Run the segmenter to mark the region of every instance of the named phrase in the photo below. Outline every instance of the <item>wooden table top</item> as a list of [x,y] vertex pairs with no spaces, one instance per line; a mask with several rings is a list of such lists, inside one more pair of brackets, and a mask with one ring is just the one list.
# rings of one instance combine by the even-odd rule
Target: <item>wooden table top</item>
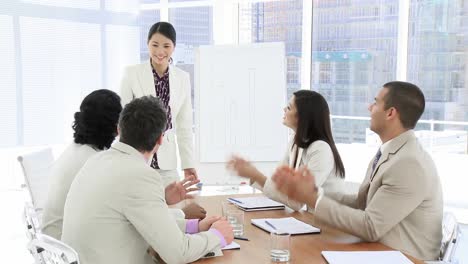
[[[291,258],[289,263],[327,263],[320,253],[324,250],[351,251],[363,251],[394,250],[380,243],[371,243],[363,242],[358,238],[328,226],[322,222],[314,218],[313,214],[306,212],[295,212],[288,208],[285,210],[275,210],[267,211],[245,212],[244,225],[244,237],[246,237],[251,241],[234,240],[241,246],[241,250],[223,250],[224,256],[199,260],[194,263],[231,263],[235,264],[262,263],[270,263],[269,251],[270,235],[269,233],[251,224],[250,220],[256,218],[270,218],[293,217],[321,229],[321,233],[317,234],[299,235],[291,236]],[[181,207],[185,204],[195,201],[205,208],[209,215],[221,215],[221,202],[228,197],[235,197],[252,196],[252,194],[248,195],[210,196],[199,196],[192,200],[179,203],[176,207]],[[410,256],[405,255],[415,263],[425,263]]]

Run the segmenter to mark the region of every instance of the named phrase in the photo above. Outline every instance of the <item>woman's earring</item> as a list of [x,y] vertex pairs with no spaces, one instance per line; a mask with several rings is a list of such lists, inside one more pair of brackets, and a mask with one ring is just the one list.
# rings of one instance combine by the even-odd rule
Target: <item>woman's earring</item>
[[173,60],[172,57],[170,57],[169,62],[169,64],[172,64]]

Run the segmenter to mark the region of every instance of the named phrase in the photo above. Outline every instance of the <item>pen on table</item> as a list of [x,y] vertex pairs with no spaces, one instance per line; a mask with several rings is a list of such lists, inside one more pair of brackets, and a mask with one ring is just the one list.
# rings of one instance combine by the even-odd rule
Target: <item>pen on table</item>
[[265,223],[269,226],[275,230],[277,230],[277,228],[267,220],[265,220]]
[[242,203],[244,203],[239,200],[232,198],[228,198],[228,200],[234,201],[234,202],[242,204]]
[[249,239],[244,237],[234,236],[234,239],[241,240],[249,241]]

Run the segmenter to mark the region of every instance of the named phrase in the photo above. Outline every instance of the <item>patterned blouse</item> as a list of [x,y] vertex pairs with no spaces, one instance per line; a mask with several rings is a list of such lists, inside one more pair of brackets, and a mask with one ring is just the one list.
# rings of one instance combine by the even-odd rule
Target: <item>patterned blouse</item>
[[[162,77],[159,77],[157,73],[152,66],[152,71],[154,79],[155,89],[156,93],[156,97],[160,99],[166,109],[167,113],[167,119],[166,130],[172,129],[172,120],[171,109],[169,104],[170,98],[169,75],[169,67],[165,72]],[[150,166],[156,169],[159,169],[157,158],[157,154],[155,152]]]

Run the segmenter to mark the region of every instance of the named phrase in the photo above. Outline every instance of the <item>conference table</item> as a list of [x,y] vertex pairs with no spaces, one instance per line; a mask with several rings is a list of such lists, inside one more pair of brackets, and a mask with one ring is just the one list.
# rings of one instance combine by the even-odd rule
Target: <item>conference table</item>
[[[275,210],[265,211],[245,212],[244,219],[244,237],[246,237],[251,241],[235,240],[241,246],[240,250],[223,250],[224,256],[211,258],[201,259],[193,263],[234,263],[238,264],[259,263],[271,263],[269,254],[270,240],[270,234],[251,224],[250,220],[256,218],[270,218],[293,217],[304,222],[312,225],[321,229],[321,233],[317,234],[299,235],[291,236],[291,258],[289,263],[327,263],[320,253],[325,250],[342,251],[367,251],[394,250],[380,243],[372,243],[362,242],[359,238],[343,232],[329,226],[315,218],[313,214],[306,212],[296,212],[286,207],[286,210]],[[197,196],[193,199],[182,202],[175,207],[181,207],[191,202],[196,202],[205,208],[209,215],[221,215],[222,209],[220,203],[228,197],[243,197],[263,194],[235,194],[233,195]],[[424,262],[404,254],[415,263],[419,263],[423,264]]]

